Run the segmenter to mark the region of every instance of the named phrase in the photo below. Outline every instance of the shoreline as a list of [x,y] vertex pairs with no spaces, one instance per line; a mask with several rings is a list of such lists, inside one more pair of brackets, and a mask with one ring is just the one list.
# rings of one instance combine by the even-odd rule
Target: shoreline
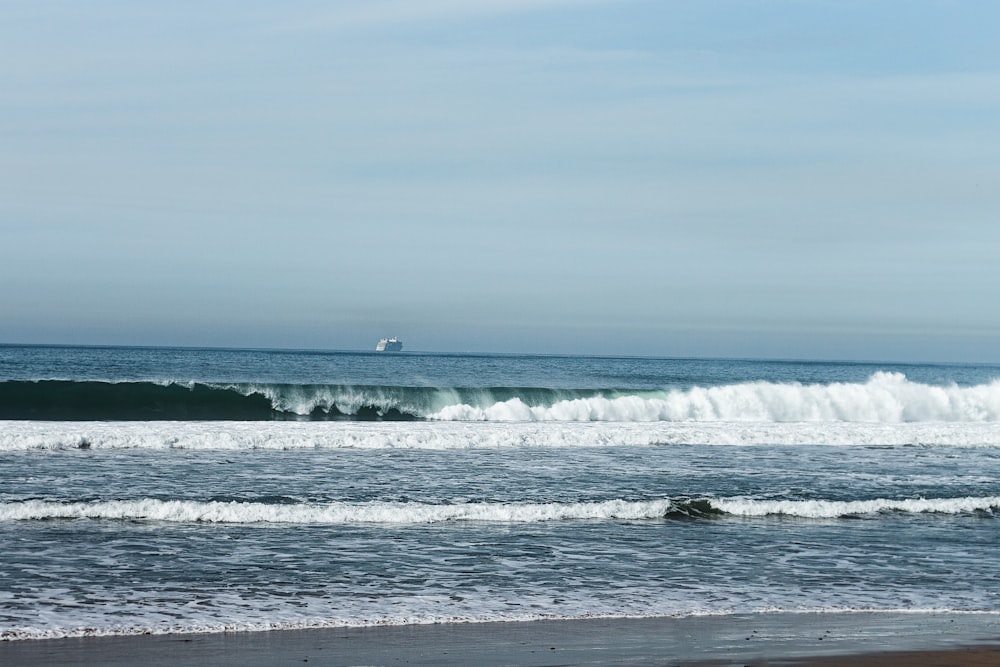
[[222,666],[317,665],[581,665],[782,665],[789,666],[815,664],[831,667],[843,665],[1000,665],[1000,614],[867,612],[839,613],[779,613],[713,616],[592,619],[329,628],[200,634],[142,635],[0,641],[0,663],[28,667],[77,665],[119,667],[141,663],[146,667],[209,664]]

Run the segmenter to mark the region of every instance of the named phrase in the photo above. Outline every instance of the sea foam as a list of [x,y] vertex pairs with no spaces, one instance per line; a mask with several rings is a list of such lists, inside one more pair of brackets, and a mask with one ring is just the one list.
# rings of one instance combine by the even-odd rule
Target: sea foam
[[810,518],[835,518],[848,516],[877,514],[886,512],[956,514],[976,512],[993,512],[1000,508],[1000,496],[978,498],[974,497],[931,499],[879,499],[844,501],[814,500],[777,500],[721,499],[711,501],[713,507],[727,514],[749,517],[758,517],[776,515]]
[[824,519],[891,512],[917,514],[954,514],[996,511],[1000,506],[1000,496],[930,499],[873,499],[848,501],[812,500],[763,500],[732,498],[626,500],[618,499],[591,502],[511,503],[466,503],[442,504],[390,502],[300,504],[144,499],[73,502],[34,500],[0,503],[0,521],[83,519],[142,521],[178,523],[288,524],[330,525],[355,524],[421,524],[463,521],[475,522],[530,523],[576,520],[645,520],[679,516],[732,515],[746,517],[785,516]]
[[865,423],[827,422],[780,423],[776,422],[520,422],[197,422],[64,422],[0,421],[0,451],[144,449],[221,450],[395,449],[452,450],[490,448],[553,448],[690,445],[783,445],[1000,447],[1000,429],[991,422]]
[[877,372],[865,383],[812,384],[755,382],[613,397],[597,396],[557,401],[550,405],[531,405],[516,397],[484,407],[465,404],[451,405],[426,416],[431,419],[470,421],[633,421],[841,422],[864,423],[894,423],[940,421],[961,422],[994,422],[1000,419],[1000,381],[970,387],[929,385],[910,381],[901,373]]
[[147,499],[59,503],[50,501],[33,500],[0,504],[0,520],[12,521],[64,519],[136,520],[184,523],[226,523],[249,524],[268,523],[330,525],[363,523],[386,524],[410,524],[464,521],[517,523],[593,519],[646,519],[662,517],[676,508],[674,503],[666,499],[632,502],[621,500],[573,503],[477,503],[439,504],[382,502],[313,504],[276,504],[252,502],[232,502]]

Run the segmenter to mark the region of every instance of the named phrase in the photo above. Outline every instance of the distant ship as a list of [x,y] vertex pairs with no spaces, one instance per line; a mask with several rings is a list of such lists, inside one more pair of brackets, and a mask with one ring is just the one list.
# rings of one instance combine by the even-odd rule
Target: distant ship
[[380,352],[387,351],[394,352],[401,351],[403,346],[402,341],[394,337],[390,338],[381,338],[375,349]]

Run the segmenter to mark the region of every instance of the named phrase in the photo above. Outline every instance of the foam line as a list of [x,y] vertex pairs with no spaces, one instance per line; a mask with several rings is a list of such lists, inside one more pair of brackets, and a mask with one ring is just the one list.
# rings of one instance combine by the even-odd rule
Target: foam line
[[728,514],[749,517],[758,517],[776,515],[809,518],[835,518],[848,516],[869,515],[887,512],[957,514],[976,512],[994,512],[1000,509],[1000,496],[976,498],[972,497],[935,499],[907,499],[899,500],[881,499],[846,501],[809,500],[791,501],[736,499],[711,500],[712,506]]
[[153,499],[63,503],[35,500],[0,504],[0,519],[9,521],[69,519],[135,520],[186,523],[225,523],[248,524],[270,523],[291,524],[413,524],[464,521],[516,523],[593,519],[646,519],[662,517],[677,508],[669,499],[634,502],[619,500],[584,503],[476,503],[445,505],[377,502],[363,503],[300,504],[296,505],[241,502],[166,501]]
[[461,449],[538,447],[553,448],[692,445],[783,445],[1000,447],[1000,430],[993,423],[857,424],[839,422],[773,423],[719,422],[598,423],[392,422],[66,422],[0,421],[0,452],[126,449],[243,450],[347,449]]
[[0,421],[0,451],[134,450],[284,450],[307,449],[406,449],[445,450],[483,448],[559,448],[692,445],[751,446],[755,445],[918,446],[1000,447],[1000,431],[994,423],[933,422],[929,423],[877,424],[830,422],[779,423],[727,422],[658,422],[654,423],[592,422],[501,423],[493,422],[200,422],[66,422]]
[[889,512],[951,514],[995,511],[1000,509],[1000,496],[932,499],[879,499],[844,501],[814,500],[760,500],[733,498],[690,500],[657,499],[644,501],[609,500],[597,502],[557,503],[478,503],[438,504],[383,502],[312,504],[277,504],[254,502],[236,502],[142,499],[59,503],[51,501],[33,500],[0,504],[0,521],[84,519],[144,521],[179,523],[290,524],[330,525],[355,524],[420,524],[462,521],[512,523],[530,523],[575,520],[633,520],[656,519],[674,516],[699,516],[722,514],[746,517],[784,516],[824,519]]

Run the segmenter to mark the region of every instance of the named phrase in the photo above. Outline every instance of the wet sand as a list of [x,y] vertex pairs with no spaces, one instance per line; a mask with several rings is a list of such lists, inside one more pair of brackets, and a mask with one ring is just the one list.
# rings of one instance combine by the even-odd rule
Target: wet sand
[[1000,665],[1000,647],[967,647],[948,651],[893,652],[826,657],[816,657],[789,663],[772,662],[771,665],[786,665],[790,667],[806,666],[811,667],[995,667]]
[[276,665],[489,665],[660,665],[717,667],[731,665],[776,666],[818,665],[828,667],[880,665],[947,666],[1000,665],[1000,616],[987,614],[765,614],[683,618],[605,619],[469,624],[451,624],[173,635],[158,635],[40,640],[0,641],[0,665],[32,667],[82,665],[164,667],[168,665],[205,665],[262,667]]

